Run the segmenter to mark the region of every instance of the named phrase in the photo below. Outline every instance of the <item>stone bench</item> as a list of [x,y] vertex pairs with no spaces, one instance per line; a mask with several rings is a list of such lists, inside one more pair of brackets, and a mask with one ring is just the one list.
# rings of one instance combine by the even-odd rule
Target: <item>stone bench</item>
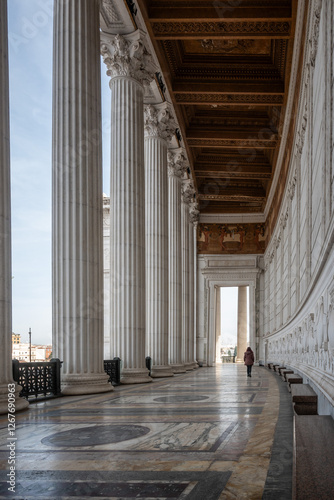
[[286,381],[288,382],[289,388],[288,386],[290,393],[291,391],[291,385],[294,384],[302,384],[303,382],[303,378],[298,375],[294,373],[292,374],[286,374]]
[[282,365],[279,365],[275,367],[275,371],[280,375],[281,374],[281,370],[286,369],[286,367]]
[[276,368],[280,366],[280,364],[274,363],[272,368],[275,372],[276,370]]
[[297,415],[317,415],[317,395],[314,391],[309,384],[300,384],[299,383],[291,385],[291,393],[293,406],[294,410]]
[[286,378],[288,374],[294,374],[294,371],[293,370],[285,369],[287,370],[282,370],[281,373],[281,375],[284,381],[288,381],[287,380]]
[[293,472],[293,500],[332,500],[334,496],[334,422],[331,416],[307,415],[294,415],[294,422]]
[[273,363],[268,363],[267,365],[269,369],[272,369],[273,367]]

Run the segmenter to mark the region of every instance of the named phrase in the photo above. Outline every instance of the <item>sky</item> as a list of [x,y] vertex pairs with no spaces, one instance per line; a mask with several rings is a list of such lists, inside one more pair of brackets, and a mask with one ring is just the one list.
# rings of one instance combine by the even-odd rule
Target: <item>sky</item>
[[[50,344],[52,340],[51,273],[51,158],[52,136],[52,61],[53,25],[52,12],[53,0],[8,0],[9,59],[11,158],[12,200],[12,249],[13,303],[13,332],[21,334],[22,341],[28,341],[28,332],[30,327],[32,332],[32,343]],[[102,99],[103,169],[103,191],[109,196],[110,130],[110,112],[111,100],[108,77],[106,75],[104,65],[101,61]],[[224,319],[222,330],[226,343],[234,343],[236,338],[236,318],[237,296],[230,287],[224,297],[222,315]]]
[[[52,128],[52,49],[53,37],[52,0],[8,0],[9,73],[10,87],[11,178],[12,186],[12,249],[13,303],[13,332],[22,334],[22,340],[28,340],[28,332],[31,327],[33,343],[51,343],[52,334],[51,315],[51,162]],[[102,89],[102,99],[104,192],[109,195],[109,171],[110,89],[104,66],[101,63]]]

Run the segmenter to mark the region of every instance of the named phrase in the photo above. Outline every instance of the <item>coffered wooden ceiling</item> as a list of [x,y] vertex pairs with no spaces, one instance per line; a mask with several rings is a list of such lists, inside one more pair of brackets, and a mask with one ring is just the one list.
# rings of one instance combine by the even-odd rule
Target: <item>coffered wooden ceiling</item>
[[297,0],[137,0],[163,70],[163,78],[169,90],[181,128],[181,132],[194,175],[201,213],[254,213],[263,212],[275,167],[284,115],[284,107],[289,83]]

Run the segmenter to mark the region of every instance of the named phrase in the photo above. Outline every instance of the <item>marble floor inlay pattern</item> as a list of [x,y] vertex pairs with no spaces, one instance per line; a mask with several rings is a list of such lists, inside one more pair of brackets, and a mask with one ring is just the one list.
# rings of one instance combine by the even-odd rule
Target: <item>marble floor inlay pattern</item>
[[[63,397],[30,405],[30,410],[16,414],[16,493],[8,492],[7,476],[8,468],[8,441],[7,418],[1,417],[0,422],[0,498],[25,499],[105,499],[124,500],[136,498],[150,500],[172,499],[176,500],[261,499],[265,494],[268,472],[273,470],[270,466],[274,443],[279,446],[279,441],[276,429],[280,410],[280,379],[263,367],[254,367],[252,377],[246,377],[246,369],[241,363],[200,369],[166,379],[156,379],[150,384],[127,385],[116,387],[112,393],[75,397]],[[285,462],[285,473],[291,464]],[[285,411],[284,418],[290,418]]]

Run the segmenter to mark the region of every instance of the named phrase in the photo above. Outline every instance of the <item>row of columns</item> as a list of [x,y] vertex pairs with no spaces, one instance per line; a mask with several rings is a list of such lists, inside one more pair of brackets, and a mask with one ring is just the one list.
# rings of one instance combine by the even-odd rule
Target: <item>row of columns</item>
[[[176,128],[166,104],[144,107],[145,86],[153,80],[155,68],[143,41],[143,35],[139,30],[129,35],[101,35],[99,29],[99,0],[81,0],[77,3],[55,0],[53,179],[53,335],[54,355],[63,361],[63,394],[95,393],[112,390],[103,369],[103,325],[102,186],[100,84],[99,55],[101,50],[110,80],[112,104],[111,115],[110,260],[110,323],[111,353],[122,360],[121,383],[139,383],[151,381],[145,362],[146,354],[153,358],[152,377],[169,376],[195,366],[194,356],[189,359],[189,335],[189,322],[182,323],[182,314],[188,308],[189,273],[186,255],[189,250],[189,223],[187,213],[181,218],[181,177],[185,172],[185,161],[181,151],[170,153],[172,168],[179,162],[176,192],[170,187],[168,201],[167,146]],[[180,259],[182,241],[185,260]],[[177,304],[171,290],[175,284]],[[174,328],[174,322],[180,323],[181,328]],[[177,257],[173,260],[174,244]],[[170,198],[176,195],[174,206]]]
[[[168,150],[168,144],[174,135],[176,126],[167,103],[144,106],[144,89],[154,77],[151,57],[143,43],[142,33],[138,31],[130,35],[102,36],[102,53],[109,77],[112,96],[112,142],[110,213],[110,255],[111,289],[110,352],[123,360],[121,383],[141,383],[150,381],[144,358],[149,355],[153,362],[151,377],[166,377],[197,367],[193,353],[190,359],[190,337],[194,348],[194,321],[190,324],[189,296],[190,276],[194,276],[193,250],[190,255],[189,235],[193,239],[194,233],[189,221],[189,205],[194,203],[194,189],[187,180],[185,159],[182,149]],[[189,273],[189,256],[192,263],[192,269]]]
[[[189,220],[189,208],[181,208],[181,187],[187,167],[181,150],[168,151],[167,144],[175,127],[166,105],[147,107],[144,128],[144,86],[151,80],[154,73],[150,56],[142,42],[142,33],[138,31],[128,36],[117,36],[103,40],[102,50],[111,80],[112,103],[111,136],[111,239],[111,324],[114,354],[122,359],[122,383],[150,382],[145,364],[145,355],[149,354],[153,360],[152,376],[167,376],[195,367],[194,317],[190,312],[194,304],[194,225]],[[72,1],[54,0],[54,79],[53,83],[52,224],[53,237],[52,256],[53,296],[53,356],[62,359],[62,389],[64,394],[82,394],[112,391],[103,367],[103,294],[101,112],[99,0],[82,0]],[[11,353],[11,256],[8,65],[7,2],[0,0],[0,66],[1,92],[0,247],[0,339],[3,348],[2,362],[0,366],[0,411],[7,407],[8,384],[12,382]],[[18,399],[18,410],[28,405],[24,399]],[[192,218],[196,217],[196,207],[192,206]]]

